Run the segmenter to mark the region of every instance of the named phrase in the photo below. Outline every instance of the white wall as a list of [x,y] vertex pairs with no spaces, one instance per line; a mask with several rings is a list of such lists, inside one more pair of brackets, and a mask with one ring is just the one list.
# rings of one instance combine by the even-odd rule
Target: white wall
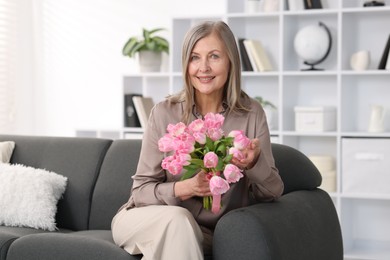
[[33,0],[34,10],[33,14],[34,20],[33,39],[31,45],[34,52],[33,81],[25,88],[33,88],[31,96],[33,105],[19,105],[19,122],[32,122],[30,127],[24,125],[15,131],[20,134],[27,134],[61,136],[73,136],[76,129],[119,129],[122,125],[122,75],[133,73],[139,71],[135,61],[121,55],[121,51],[124,44],[130,36],[141,34],[143,28],[164,27],[168,29],[165,36],[170,38],[171,20],[173,16],[193,15],[222,14],[225,10],[225,0],[200,0],[194,1],[182,0]]

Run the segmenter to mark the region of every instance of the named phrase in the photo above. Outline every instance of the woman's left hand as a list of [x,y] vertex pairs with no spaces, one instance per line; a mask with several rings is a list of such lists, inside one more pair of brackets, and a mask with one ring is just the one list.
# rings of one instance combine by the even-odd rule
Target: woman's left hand
[[239,168],[248,170],[252,168],[256,163],[260,155],[261,150],[260,147],[260,142],[258,138],[256,138],[252,140],[249,146],[243,151],[244,157],[244,159],[239,160],[235,158],[232,159],[232,163],[239,167]]

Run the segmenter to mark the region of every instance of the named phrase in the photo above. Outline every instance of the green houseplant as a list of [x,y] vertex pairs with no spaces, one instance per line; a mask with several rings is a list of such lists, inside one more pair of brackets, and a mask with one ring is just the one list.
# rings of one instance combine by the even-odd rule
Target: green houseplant
[[165,29],[163,28],[158,28],[150,30],[143,28],[143,37],[141,38],[136,36],[130,37],[123,47],[122,54],[131,58],[135,57],[138,52],[141,72],[159,71],[161,66],[162,60],[162,52],[169,54],[169,42],[164,38],[160,36],[157,36],[154,34]]

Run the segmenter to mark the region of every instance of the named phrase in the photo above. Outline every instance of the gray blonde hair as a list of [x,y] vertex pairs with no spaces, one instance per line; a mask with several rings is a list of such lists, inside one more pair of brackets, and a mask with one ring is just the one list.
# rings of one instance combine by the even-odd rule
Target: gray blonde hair
[[184,112],[182,120],[188,124],[190,120],[194,103],[194,88],[191,83],[188,73],[188,66],[193,48],[199,40],[215,33],[224,45],[230,64],[230,69],[224,91],[223,99],[226,101],[228,106],[227,113],[245,111],[249,111],[249,107],[243,103],[241,97],[249,98],[247,94],[241,89],[241,68],[240,57],[235,38],[231,30],[227,24],[222,21],[205,21],[194,26],[186,33],[182,48],[182,68],[184,84],[183,90],[168,98],[172,102],[185,102]]

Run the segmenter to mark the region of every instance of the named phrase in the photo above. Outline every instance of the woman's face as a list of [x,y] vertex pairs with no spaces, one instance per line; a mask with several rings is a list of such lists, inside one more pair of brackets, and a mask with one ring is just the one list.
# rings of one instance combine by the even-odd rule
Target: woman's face
[[208,95],[213,94],[218,94],[222,95],[224,86],[227,80],[230,67],[230,63],[224,45],[214,33],[208,36],[199,40],[194,47],[191,54],[188,66],[188,74],[192,84],[196,91],[202,94]]

